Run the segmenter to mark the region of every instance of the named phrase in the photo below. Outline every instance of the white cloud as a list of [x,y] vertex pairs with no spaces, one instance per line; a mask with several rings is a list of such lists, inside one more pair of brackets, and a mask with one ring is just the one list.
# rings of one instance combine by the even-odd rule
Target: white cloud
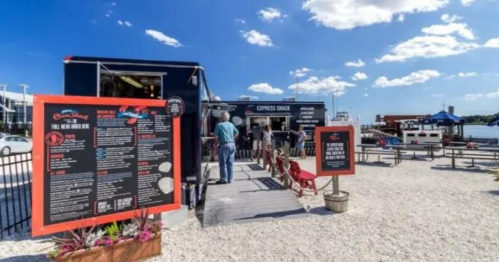
[[259,98],[258,96],[246,95],[242,95],[238,98],[241,99],[251,99],[258,100]]
[[126,21],[118,20],[117,22],[120,26],[124,26],[131,27],[132,25],[130,22]]
[[499,48],[499,38],[489,39],[485,44],[484,47],[493,48]]
[[311,71],[311,69],[304,67],[305,68],[294,70],[295,71],[290,71],[289,74],[294,77],[298,77],[300,78],[306,76],[307,73]]
[[448,23],[452,23],[462,19],[462,17],[455,15],[444,14],[441,16],[441,20],[444,22]]
[[302,8],[310,12],[313,20],[318,24],[328,27],[343,30],[380,23],[387,23],[392,21],[394,16],[408,14],[424,12],[431,12],[447,6],[450,0],[333,0],[308,0],[302,4]]
[[341,78],[337,76],[332,76],[320,79],[316,76],[312,76],[306,80],[289,86],[288,88],[292,90],[296,91],[300,94],[307,94],[316,95],[325,94],[329,94],[333,93],[338,96],[343,95],[348,87],[353,87],[357,85],[340,80]]
[[481,98],[487,98],[492,99],[499,98],[499,89],[498,89],[494,91],[489,93],[483,93],[469,94],[465,94],[464,99],[467,100],[475,100]]
[[403,86],[410,86],[416,84],[424,83],[433,78],[436,78],[442,75],[438,71],[432,70],[422,70],[420,71],[414,72],[407,76],[390,80],[384,76],[378,78],[373,86],[373,87],[382,88],[394,87]]
[[356,81],[363,80],[367,79],[368,77],[365,73],[359,72],[355,73],[352,77],[351,76],[352,80]]
[[237,23],[242,24],[246,24],[246,21],[243,19],[234,19],[234,22]]
[[464,99],[469,101],[474,100],[481,98],[485,97],[483,96],[485,95],[479,93],[477,94],[466,94],[464,95]]
[[111,5],[115,6],[118,5],[114,2],[112,2]]
[[485,96],[488,98],[499,98],[499,89],[493,92],[489,93],[488,92]]
[[364,97],[368,97],[370,96],[366,93],[365,92]]
[[461,72],[457,74],[459,75],[458,76],[463,78],[468,77],[473,77],[477,76],[477,73],[475,72]]
[[240,31],[242,35],[247,41],[249,43],[254,45],[270,47],[274,45],[273,44],[269,36],[261,33],[255,30],[252,30],[247,32],[243,31]]
[[430,58],[451,56],[466,53],[479,47],[478,44],[471,42],[460,42],[455,37],[446,35],[448,36],[418,36],[396,45],[389,51],[389,54],[385,55],[379,59],[375,59],[377,63],[400,61],[405,61],[409,59],[421,57],[424,58]]
[[345,63],[345,66],[350,67],[361,67],[365,66],[365,63],[360,59],[356,61],[350,61]]
[[104,15],[108,18],[110,18],[111,14],[109,13],[108,13]]
[[447,23],[449,24],[441,25],[433,25],[429,27],[423,28],[422,31],[424,34],[435,35],[450,35],[454,33],[458,34],[462,37],[470,40],[474,40],[476,38],[475,37],[472,31],[468,26],[467,24],[463,23]]
[[170,37],[159,31],[154,30],[150,29],[148,29],[144,32],[148,35],[152,37],[158,41],[166,45],[176,47],[181,47],[182,45],[177,39]]
[[433,97],[439,98],[445,96],[442,94],[432,94],[432,98]]
[[257,13],[262,21],[270,23],[275,19],[281,18],[284,17],[278,9],[272,8],[268,7],[270,8],[268,8],[261,10]]
[[461,4],[464,6],[469,6],[474,2],[477,0],[461,0]]
[[283,94],[284,92],[282,89],[273,87],[267,83],[260,83],[258,84],[254,84],[249,87],[248,86],[248,90],[255,92],[260,92],[265,93],[271,95],[276,95]]
[[405,15],[401,14],[402,15],[399,15],[397,20],[400,22],[401,22],[405,21]]

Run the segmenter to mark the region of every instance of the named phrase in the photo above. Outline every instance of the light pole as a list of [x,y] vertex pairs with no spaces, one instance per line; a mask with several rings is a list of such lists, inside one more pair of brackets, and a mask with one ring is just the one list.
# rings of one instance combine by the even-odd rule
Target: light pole
[[27,129],[27,111],[26,106],[27,108],[26,101],[26,89],[30,87],[29,86],[25,84],[20,84],[20,87],[23,88],[23,95],[24,113],[24,124],[25,136],[28,136]]

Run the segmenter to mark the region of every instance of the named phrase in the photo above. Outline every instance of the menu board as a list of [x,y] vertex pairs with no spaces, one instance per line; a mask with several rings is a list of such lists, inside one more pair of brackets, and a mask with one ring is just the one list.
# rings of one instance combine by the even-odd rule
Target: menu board
[[[165,101],[95,98],[90,104],[87,98],[82,100],[86,103],[79,103],[77,98],[67,98],[72,104],[45,101],[42,108],[34,108],[43,111],[42,130],[35,130],[42,133],[43,139],[34,137],[36,156],[43,154],[41,165],[35,165],[34,187],[42,185],[41,196],[33,195],[43,199],[41,212],[34,214],[34,218],[39,215],[43,216],[41,227],[57,226],[63,223],[79,221],[99,217],[106,217],[105,221],[120,220],[133,217],[133,211],[143,208],[168,207],[179,203],[176,182],[180,179],[174,175],[175,155],[180,153],[174,149],[174,126],[179,120],[168,115],[165,109]],[[57,100],[56,96],[47,100]]]
[[327,176],[350,175],[355,173],[354,144],[353,134],[354,130],[352,126],[348,126],[344,127],[317,127],[315,132],[316,138],[316,152],[317,156],[316,158],[317,172],[319,176]]

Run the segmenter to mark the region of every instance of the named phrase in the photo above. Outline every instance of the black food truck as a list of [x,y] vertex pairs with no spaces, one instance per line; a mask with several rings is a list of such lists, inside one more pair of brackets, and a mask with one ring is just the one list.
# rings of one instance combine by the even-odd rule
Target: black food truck
[[76,96],[111,97],[150,99],[166,99],[173,96],[181,97],[185,104],[185,110],[181,118],[182,172],[182,203],[194,207],[201,195],[202,185],[204,181],[204,171],[201,164],[202,137],[207,135],[202,129],[205,125],[200,124],[207,119],[209,112],[209,101],[210,93],[207,86],[203,68],[198,63],[157,61],[69,56],[64,59],[64,94]]
[[[285,141],[289,142],[291,147],[294,147],[296,139],[291,130],[297,131],[300,125],[303,126],[304,130],[307,134],[307,139],[305,145],[305,149],[307,154],[311,155],[315,154],[315,150],[314,131],[316,126],[325,126],[325,120],[326,110],[324,102],[281,101],[224,101],[212,103],[218,103],[223,106],[220,110],[213,109],[210,121],[205,124],[209,125],[205,129],[213,131],[218,120],[219,115],[229,107],[229,111],[231,116],[231,122],[238,128],[241,138],[236,141],[238,152],[235,157],[248,157],[252,142],[251,128],[256,125],[263,127],[268,124],[271,129],[275,139],[277,148],[283,146]],[[292,151],[293,155],[297,153]]]

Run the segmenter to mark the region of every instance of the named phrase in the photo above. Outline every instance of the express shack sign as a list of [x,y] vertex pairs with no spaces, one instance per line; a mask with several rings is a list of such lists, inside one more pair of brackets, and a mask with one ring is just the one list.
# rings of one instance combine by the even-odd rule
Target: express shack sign
[[166,100],[154,100],[58,96],[34,96],[34,109],[33,138],[34,144],[33,201],[32,236],[38,236],[61,232],[85,226],[90,226],[133,218],[141,208],[147,208],[150,214],[153,214],[180,208],[180,118],[168,114]]
[[315,132],[316,140],[316,160],[317,174],[320,176],[328,176],[351,175],[355,174],[354,137],[353,139],[354,130],[352,126],[344,126],[340,127],[316,127]]

